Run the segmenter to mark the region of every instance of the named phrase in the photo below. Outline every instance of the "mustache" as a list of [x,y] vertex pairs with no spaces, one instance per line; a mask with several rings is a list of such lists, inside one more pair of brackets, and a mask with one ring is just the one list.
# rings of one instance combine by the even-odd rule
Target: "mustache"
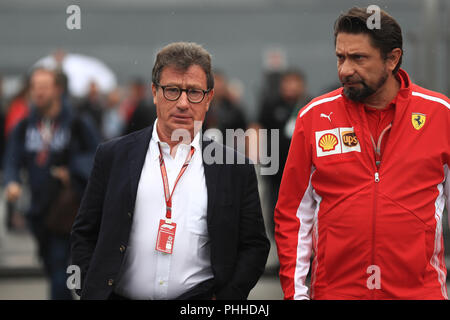
[[355,78],[347,77],[342,80],[342,85],[351,84],[361,84],[364,88],[368,88],[368,86],[364,80],[360,78]]
[[345,77],[341,79],[342,84],[353,84],[360,83],[364,84],[365,83],[364,80],[359,77],[349,76],[350,77]]

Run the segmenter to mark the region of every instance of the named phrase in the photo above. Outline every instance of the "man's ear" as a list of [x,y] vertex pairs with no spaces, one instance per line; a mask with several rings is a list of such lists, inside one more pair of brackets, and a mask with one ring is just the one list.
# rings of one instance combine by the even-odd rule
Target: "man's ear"
[[388,68],[391,72],[394,70],[398,63],[401,57],[403,52],[402,49],[398,48],[394,48],[389,54],[388,52],[387,59]]
[[209,109],[209,107],[214,95],[214,89],[210,89],[212,90],[207,94],[207,104],[206,111],[210,110]]
[[152,88],[153,102],[156,106],[156,102],[157,86],[153,83],[152,83],[151,88]]

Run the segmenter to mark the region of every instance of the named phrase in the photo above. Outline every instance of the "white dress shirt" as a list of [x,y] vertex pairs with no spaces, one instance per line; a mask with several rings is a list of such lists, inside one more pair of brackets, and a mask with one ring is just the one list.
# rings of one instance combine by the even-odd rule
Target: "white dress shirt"
[[[117,294],[133,299],[173,299],[184,293],[196,285],[213,277],[210,260],[210,247],[206,221],[207,211],[207,194],[199,132],[194,138],[190,145],[180,144],[177,149],[175,157],[171,157],[169,144],[160,141],[156,128],[156,119],[138,186],[134,215],[129,243],[124,259],[124,265],[115,290]],[[172,254],[163,253],[155,250],[159,221],[165,218],[166,206],[159,162],[159,153],[158,142],[160,142],[168,177],[170,192],[192,146],[196,149],[190,163],[178,183],[172,197],[172,221],[177,224]]]

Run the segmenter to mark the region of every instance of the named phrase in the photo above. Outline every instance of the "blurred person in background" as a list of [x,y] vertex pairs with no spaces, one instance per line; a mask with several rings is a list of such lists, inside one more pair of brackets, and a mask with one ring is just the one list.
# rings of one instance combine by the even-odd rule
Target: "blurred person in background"
[[[403,40],[401,27],[393,17],[381,9],[378,28],[370,24],[372,13],[368,8],[353,8],[339,16],[334,25],[334,37],[337,71],[342,87],[314,99],[299,112],[282,180],[275,212],[276,240],[280,265],[280,278],[285,299],[412,299],[433,300],[447,299],[446,268],[444,256],[442,224],[445,206],[450,207],[450,100],[444,95],[421,87],[411,82],[407,72],[400,68],[403,55]],[[310,288],[305,283],[312,253],[315,257],[312,262]]]
[[78,113],[83,117],[91,120],[87,121],[92,121],[99,133],[102,127],[102,121],[104,109],[104,103],[102,94],[100,93],[98,85],[95,81],[91,81],[89,85],[89,89],[86,97],[83,99],[81,101],[76,108]]
[[101,131],[103,140],[108,140],[120,136],[124,130],[125,120],[122,116],[119,109],[122,102],[121,88],[116,88],[108,94],[105,105],[105,109],[102,115],[102,129]]
[[[242,106],[236,103],[233,95],[230,91],[227,79],[224,73],[216,69],[214,72],[215,93],[209,109],[206,115],[204,125],[205,130],[214,128],[220,130],[224,139],[226,136],[226,129],[241,129],[246,130],[247,124]],[[233,141],[218,141],[227,145],[232,147]]]
[[29,114],[28,96],[29,90],[29,79],[25,78],[22,87],[19,91],[11,100],[8,107],[7,106],[4,132],[6,138],[17,124]]
[[[29,103],[28,99],[29,91],[29,81],[28,77],[24,77],[22,86],[19,91],[11,100],[7,108],[4,126],[4,138],[5,146],[8,137],[18,123],[29,115]],[[8,231],[20,231],[24,229],[25,223],[22,210],[18,206],[15,201],[6,201],[6,225]]]
[[3,167],[3,162],[4,146],[6,141],[4,133],[5,131],[5,115],[4,115],[2,106],[0,104],[0,175],[1,175]]
[[156,117],[156,107],[147,95],[147,87],[144,81],[140,78],[135,78],[131,83],[129,89],[130,96],[126,101],[124,105],[126,123],[125,127],[124,134],[128,134],[142,129],[149,126],[155,121]]
[[3,162],[4,146],[6,141],[4,133],[5,121],[5,116],[3,112],[3,110],[0,104],[0,175],[1,175],[3,167]]
[[5,141],[5,111],[3,107],[3,80],[1,74],[0,77],[0,178],[1,176],[3,165],[3,157]]
[[[306,80],[302,70],[291,68],[281,73],[278,86],[271,90],[279,94],[267,95],[261,106],[259,117],[259,123],[260,127],[270,130],[275,129],[279,130],[279,169],[276,174],[267,176],[270,195],[270,208],[272,215],[275,208],[275,205],[278,198],[278,192],[284,167],[288,154],[291,136],[286,126],[290,126],[290,121],[293,115],[310,100],[306,92]],[[273,217],[271,218],[272,226],[270,232],[274,233]],[[270,143],[267,146],[268,149],[267,154],[271,154]]]
[[4,180],[7,200],[11,202],[16,201],[21,196],[22,190],[19,173],[22,167],[26,169],[31,192],[31,204],[26,216],[32,233],[37,242],[39,254],[50,282],[50,299],[71,299],[72,296],[66,285],[67,274],[66,270],[69,260],[69,232],[87,181],[93,158],[99,139],[94,128],[80,118],[75,117],[71,107],[63,97],[64,88],[57,73],[46,69],[35,69],[30,76],[30,88],[31,110],[29,115],[20,122],[9,135],[4,160]]

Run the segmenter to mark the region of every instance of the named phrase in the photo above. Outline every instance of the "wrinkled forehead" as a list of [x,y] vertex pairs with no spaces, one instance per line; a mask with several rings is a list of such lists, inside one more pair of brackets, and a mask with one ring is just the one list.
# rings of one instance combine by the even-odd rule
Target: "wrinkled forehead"
[[336,53],[342,54],[346,53],[348,54],[361,53],[365,52],[366,53],[380,51],[379,49],[373,46],[371,39],[369,35],[365,33],[338,33],[336,40]]
[[185,84],[194,85],[202,87],[206,87],[207,83],[207,79],[206,74],[202,68],[198,64],[194,64],[187,67],[180,67],[176,65],[171,65],[165,66],[162,70],[160,78],[160,84]]

